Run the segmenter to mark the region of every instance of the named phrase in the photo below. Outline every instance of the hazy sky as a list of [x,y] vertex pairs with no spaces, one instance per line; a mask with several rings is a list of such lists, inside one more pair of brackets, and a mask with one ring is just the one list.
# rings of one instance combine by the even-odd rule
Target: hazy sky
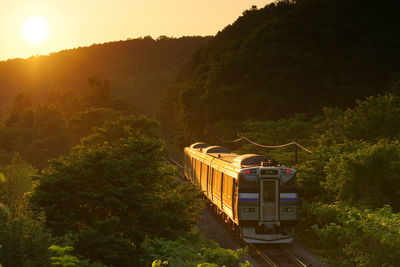
[[[40,0],[36,1],[20,0],[0,0],[0,60],[20,57],[25,58],[33,55],[46,54],[55,51],[105,42],[151,35],[154,39],[161,35],[176,37],[198,35],[214,35],[228,25],[234,22],[244,11],[254,5],[260,8],[273,1],[270,0],[144,0]],[[31,23],[26,21],[31,17],[40,18],[46,25]],[[29,38],[40,39],[34,44],[29,42]],[[46,31],[42,27],[48,27]]]

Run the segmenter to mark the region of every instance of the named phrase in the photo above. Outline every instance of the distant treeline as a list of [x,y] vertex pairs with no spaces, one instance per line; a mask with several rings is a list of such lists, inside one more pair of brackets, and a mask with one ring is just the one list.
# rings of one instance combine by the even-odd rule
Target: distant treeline
[[[246,119],[273,120],[290,117],[297,113],[317,114],[326,106],[336,106],[349,107],[354,105],[356,99],[383,93],[400,79],[400,18],[398,14],[400,2],[391,0],[382,2],[355,0],[299,0],[295,1],[279,1],[268,5],[264,8],[247,10],[234,24],[228,26],[203,48],[198,50],[183,68],[165,100],[165,107],[175,106],[175,110],[170,109],[172,114],[165,113],[165,122],[172,123],[171,117],[181,122],[186,130],[185,134],[197,139],[212,136],[222,131],[237,132],[236,123]],[[179,114],[178,118],[172,115]]]
[[47,56],[32,57],[28,59],[16,59],[0,62],[0,105],[4,110],[4,106],[9,105],[19,92],[29,93],[35,103],[41,102],[48,97],[49,92],[55,89],[74,89],[82,92],[86,87],[88,77],[95,75],[112,80],[112,91],[113,95],[130,100],[132,104],[136,106],[140,112],[152,113],[158,101],[164,92],[164,88],[173,81],[182,65],[193,53],[197,49],[210,38],[204,37],[183,37],[178,39],[165,37],[161,37],[155,40],[149,36],[143,38],[99,44],[95,44],[89,47],[83,47],[61,51]]

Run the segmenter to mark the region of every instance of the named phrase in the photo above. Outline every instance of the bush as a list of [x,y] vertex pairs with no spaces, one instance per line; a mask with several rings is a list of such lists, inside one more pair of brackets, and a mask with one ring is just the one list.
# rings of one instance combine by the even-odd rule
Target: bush
[[312,203],[314,204],[303,205],[302,211],[301,222],[306,232],[302,234],[312,234],[317,243],[313,245],[318,249],[319,254],[329,258],[335,265],[352,266],[396,266],[400,259],[400,214],[393,212],[389,205],[377,210],[362,209],[348,206],[338,203],[332,204]]
[[76,256],[71,255],[72,250],[73,252],[73,247],[68,246],[66,247],[62,247],[54,245],[53,245],[49,247],[49,251],[55,256],[50,257],[53,266],[60,266],[65,267],[69,266],[86,267],[104,267],[106,266],[102,264],[97,262],[91,264],[88,260],[76,257]]
[[36,173],[36,169],[31,165],[20,158],[19,154],[15,154],[12,159],[11,163],[0,166],[0,170],[6,178],[4,184],[0,184],[0,190],[3,194],[0,198],[5,204],[11,208],[16,203],[22,199],[25,193],[31,191],[32,187],[32,181],[31,176]]
[[383,139],[373,145],[366,143],[357,143],[355,151],[347,152],[331,157],[325,168],[327,176],[324,186],[327,191],[331,192],[332,197],[337,196],[337,200],[348,201],[355,203],[367,205],[374,207],[380,207],[386,204],[392,205],[396,210],[400,209],[400,143],[397,141],[390,141]]
[[174,267],[205,266],[224,266],[228,267],[235,266],[241,261],[245,253],[241,248],[236,251],[233,251],[229,249],[220,248],[217,243],[208,240],[200,234],[194,233],[190,234],[187,234],[183,237],[176,240],[170,240],[155,238],[151,239],[147,238],[142,245],[146,252],[150,261],[154,261],[154,259],[158,259],[158,262],[153,262],[153,264],[161,264],[161,259],[169,265]]
[[0,261],[4,266],[11,267],[15,266],[16,267],[24,266],[28,267],[43,266],[49,266],[49,256],[47,248],[50,246],[50,235],[44,230],[44,218],[35,219],[32,212],[27,207],[26,201],[20,201],[17,205],[15,204],[12,212],[6,213],[0,211]]

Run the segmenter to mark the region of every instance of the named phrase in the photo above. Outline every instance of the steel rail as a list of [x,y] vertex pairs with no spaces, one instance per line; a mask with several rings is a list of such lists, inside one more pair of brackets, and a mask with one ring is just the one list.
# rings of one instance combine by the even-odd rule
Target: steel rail
[[[280,257],[281,259],[279,260],[285,259],[289,259],[295,266],[304,267],[309,267],[294,255],[287,250],[283,248],[279,245],[278,248],[277,252],[281,254],[279,255],[285,257]],[[265,253],[259,248],[256,245],[252,244],[248,244],[250,248],[251,248],[269,265],[267,266],[279,267],[280,265],[279,263],[275,263],[273,259]]]
[[177,166],[182,169],[183,169],[183,165],[176,160],[169,156],[168,155],[168,159],[173,163],[175,163],[173,164]]
[[301,267],[306,267],[308,266],[299,259],[291,253],[285,249],[284,248],[280,248],[294,263]]
[[250,243],[246,243],[249,247],[253,249],[253,251],[257,253],[260,257],[260,258],[264,260],[264,262],[268,264],[268,266],[277,267],[278,267],[271,259],[256,246],[255,245]]

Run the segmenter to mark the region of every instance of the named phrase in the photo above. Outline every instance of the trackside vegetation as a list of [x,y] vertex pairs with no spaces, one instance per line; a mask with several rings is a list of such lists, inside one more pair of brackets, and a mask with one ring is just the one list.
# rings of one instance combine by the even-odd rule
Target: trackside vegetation
[[243,152],[256,152],[273,156],[286,165],[292,166],[298,170],[298,185],[302,202],[300,221],[297,227],[297,238],[314,248],[316,252],[328,262],[336,266],[395,266],[400,260],[400,204],[399,200],[400,186],[400,123],[398,115],[400,110],[400,99],[398,95],[388,94],[357,101],[357,106],[345,110],[326,108],[323,116],[317,116],[311,120],[301,115],[285,120],[263,122],[259,121],[245,121],[242,126],[243,131],[237,134],[247,136],[258,143],[265,144],[279,144],[294,141],[300,142],[313,152],[312,154],[299,150],[299,163],[295,166],[293,148],[283,148],[272,151],[249,144],[242,144],[237,150]]
[[0,263],[4,266],[86,266],[90,267],[111,266],[151,266],[154,261],[161,260],[169,266],[195,266],[206,263],[212,266],[233,266],[242,260],[243,250],[233,251],[223,249],[200,234],[195,227],[199,212],[204,206],[198,191],[190,185],[177,181],[177,171],[166,162],[167,153],[164,142],[159,136],[159,122],[149,117],[132,115],[133,108],[123,100],[115,98],[110,94],[111,81],[93,76],[88,79],[89,89],[83,94],[73,91],[54,92],[46,103],[34,107],[29,94],[19,94],[14,101],[11,112],[4,119],[0,129]]
[[[5,182],[24,179],[34,182],[33,188],[27,189],[24,184],[16,184],[11,188],[23,188],[26,193],[7,198],[10,194],[2,195],[10,206],[10,213],[1,212],[0,217],[2,223],[0,229],[0,262],[6,266],[136,266],[151,266],[153,262],[161,259],[170,266],[233,266],[240,261],[244,255],[244,250],[233,251],[220,248],[217,244],[208,240],[195,230],[194,226],[200,210],[204,207],[198,191],[188,183],[180,183],[176,177],[176,170],[167,163],[164,143],[158,136],[156,129],[159,124],[156,120],[140,116],[123,116],[116,120],[107,122],[101,127],[96,128],[66,155],[50,161],[49,166],[41,170],[36,170],[28,164],[17,158],[10,164],[4,166],[4,172],[8,178]],[[11,166],[26,166],[16,172]],[[12,190],[7,185],[2,190]]]

